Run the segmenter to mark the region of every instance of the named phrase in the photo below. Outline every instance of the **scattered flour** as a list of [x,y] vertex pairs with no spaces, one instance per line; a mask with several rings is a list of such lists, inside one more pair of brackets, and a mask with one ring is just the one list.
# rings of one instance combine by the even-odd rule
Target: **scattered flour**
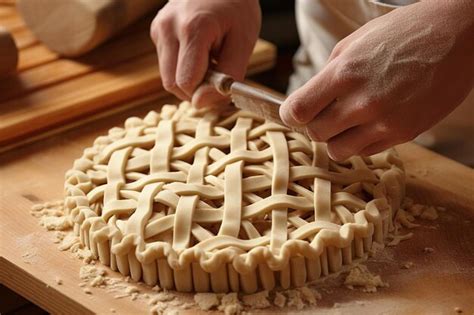
[[251,308],[256,309],[262,309],[270,307],[271,305],[270,301],[268,300],[269,294],[269,292],[265,290],[266,291],[262,291],[252,294],[248,295],[244,295],[242,298],[243,303]]
[[218,307],[218,311],[223,311],[225,315],[236,315],[241,314],[243,308],[238,297],[237,293],[228,293],[230,294],[225,294],[222,298]]
[[281,308],[285,307],[286,303],[286,299],[285,295],[281,294],[280,292],[276,292],[275,295],[274,301],[273,302],[277,307]]
[[194,299],[195,303],[199,306],[200,309],[206,311],[216,307],[221,304],[216,293],[198,293],[194,295]]
[[[62,201],[33,206],[31,213],[40,219],[40,224],[50,231],[55,231],[54,243],[59,244],[58,248],[62,251],[70,251],[77,258],[81,259],[86,264],[81,267],[79,275],[83,282],[79,284],[85,294],[92,294],[91,287],[103,288],[108,292],[116,292],[115,298],[146,299],[151,308],[151,314],[178,314],[180,310],[195,307],[205,311],[212,310],[218,310],[227,315],[238,315],[254,309],[264,309],[274,306],[281,308],[288,307],[300,310],[307,306],[317,305],[317,300],[321,299],[320,293],[309,287],[304,287],[280,291],[262,291],[252,294],[240,296],[236,293],[223,294],[207,293],[198,293],[194,295],[194,303],[186,303],[176,295],[162,289],[157,285],[151,289],[155,294],[142,294],[137,286],[130,285],[131,279],[127,277],[121,279],[108,277],[105,269],[95,266],[95,261],[91,251],[84,247],[77,236],[71,230],[72,225],[64,214]],[[412,237],[412,233],[401,235],[397,231],[403,227],[412,228],[420,226],[414,222],[417,217],[429,220],[435,220],[438,216],[437,210],[445,212],[445,208],[428,206],[414,203],[412,199],[406,198],[403,209],[398,212],[394,232],[388,235],[393,239],[386,245],[392,246]],[[371,274],[365,265],[359,265],[351,269],[344,282],[348,288],[362,287],[364,292],[376,292],[378,287],[388,287],[388,284],[383,282],[380,276]],[[384,248],[383,244],[373,243],[370,255],[374,256]],[[407,269],[413,267],[413,262],[407,262],[401,266]],[[62,284],[62,280],[57,277],[56,281],[58,285]],[[26,252],[25,258],[35,255]],[[425,248],[424,252],[433,252],[429,248]],[[110,312],[116,312],[112,308]]]
[[368,270],[367,266],[363,265],[358,265],[351,269],[344,282],[347,288],[353,289],[355,287],[362,287],[364,292],[372,293],[377,292],[377,287],[389,287],[388,283],[383,282],[379,275],[374,275]]

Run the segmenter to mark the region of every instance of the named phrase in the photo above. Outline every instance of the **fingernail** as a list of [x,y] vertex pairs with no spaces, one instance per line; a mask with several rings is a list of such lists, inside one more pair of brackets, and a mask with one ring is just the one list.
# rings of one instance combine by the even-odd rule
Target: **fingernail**
[[319,142],[323,142],[318,136],[316,132],[313,130],[307,127],[306,128],[306,132],[309,137],[312,141]]
[[329,149],[327,151],[329,157],[334,161],[339,162],[343,161],[347,159],[348,158],[342,155],[337,154],[333,152]]
[[289,126],[293,125],[293,120],[291,116],[288,112],[288,106],[284,104],[279,108],[279,114],[281,119],[285,125]]

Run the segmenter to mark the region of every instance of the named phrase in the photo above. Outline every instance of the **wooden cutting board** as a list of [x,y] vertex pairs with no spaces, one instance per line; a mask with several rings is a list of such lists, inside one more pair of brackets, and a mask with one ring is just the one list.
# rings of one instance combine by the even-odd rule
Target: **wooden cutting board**
[[[408,194],[420,202],[447,207],[447,212],[440,212],[440,219],[433,222],[423,222],[423,226],[414,230],[416,236],[394,248],[388,248],[383,256],[369,262],[369,268],[391,284],[374,295],[339,287],[321,290],[323,298],[319,306],[298,312],[293,310],[270,310],[275,313],[312,314],[317,311],[330,314],[455,314],[454,307],[459,307],[467,314],[473,314],[474,310],[474,195],[474,170],[413,144],[409,143],[397,147],[406,165],[408,184]],[[110,313],[111,307],[119,313],[132,314],[148,312],[149,308],[145,300],[115,299],[113,294],[101,289],[92,289],[92,295],[86,295],[78,285],[81,262],[65,252],[60,252],[52,241],[55,233],[47,233],[38,224],[38,220],[28,213],[33,204],[61,198],[65,171],[70,168],[74,159],[80,156],[84,148],[90,146],[95,138],[114,126],[122,125],[128,116],[142,116],[150,110],[159,110],[161,104],[177,101],[171,98],[162,100],[152,99],[144,102],[136,101],[130,110],[101,118],[44,140],[0,154],[0,282],[50,312],[71,314]],[[415,263],[413,267],[407,270],[400,267],[408,261]],[[141,284],[140,289],[142,293],[151,293],[151,289]],[[424,253],[424,247],[433,247],[434,253]],[[57,285],[55,280],[59,276],[63,281],[63,285]],[[183,299],[192,299],[191,295],[183,294]],[[194,310],[186,314],[196,314]]]
[[[152,17],[145,18],[125,30],[120,36],[85,55],[75,59],[62,58],[37,41],[33,35],[27,28],[12,4],[0,2],[0,24],[10,30],[19,49],[19,74],[0,79],[0,148],[44,131],[51,128],[118,105],[128,100],[146,95],[163,91],[159,73],[155,48],[149,37],[149,27]],[[259,39],[254,49],[248,68],[248,74],[253,74],[271,68],[275,62],[276,54],[276,46]]]

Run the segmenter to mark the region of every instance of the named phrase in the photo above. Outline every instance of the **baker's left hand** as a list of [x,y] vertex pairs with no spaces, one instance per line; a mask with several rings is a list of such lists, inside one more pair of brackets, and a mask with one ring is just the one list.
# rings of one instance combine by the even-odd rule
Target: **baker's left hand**
[[394,145],[408,141],[434,125],[458,106],[472,89],[474,81],[474,2],[470,0],[454,1],[425,1],[397,9],[368,23],[338,43],[331,55],[325,68],[302,87],[290,95],[280,109],[280,115],[284,123],[290,126],[305,126],[312,140],[327,142],[329,155],[336,160],[343,160],[355,154],[371,155]]

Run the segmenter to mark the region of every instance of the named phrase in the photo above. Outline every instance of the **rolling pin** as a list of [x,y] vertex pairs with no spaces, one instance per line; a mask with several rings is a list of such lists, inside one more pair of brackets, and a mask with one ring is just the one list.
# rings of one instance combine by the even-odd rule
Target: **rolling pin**
[[93,49],[145,14],[158,8],[165,0],[19,0],[17,6],[24,20],[36,37],[52,50],[64,56],[78,56]]
[[11,73],[15,71],[18,61],[18,50],[16,46],[15,42],[11,34],[4,28],[0,26],[0,77]]

